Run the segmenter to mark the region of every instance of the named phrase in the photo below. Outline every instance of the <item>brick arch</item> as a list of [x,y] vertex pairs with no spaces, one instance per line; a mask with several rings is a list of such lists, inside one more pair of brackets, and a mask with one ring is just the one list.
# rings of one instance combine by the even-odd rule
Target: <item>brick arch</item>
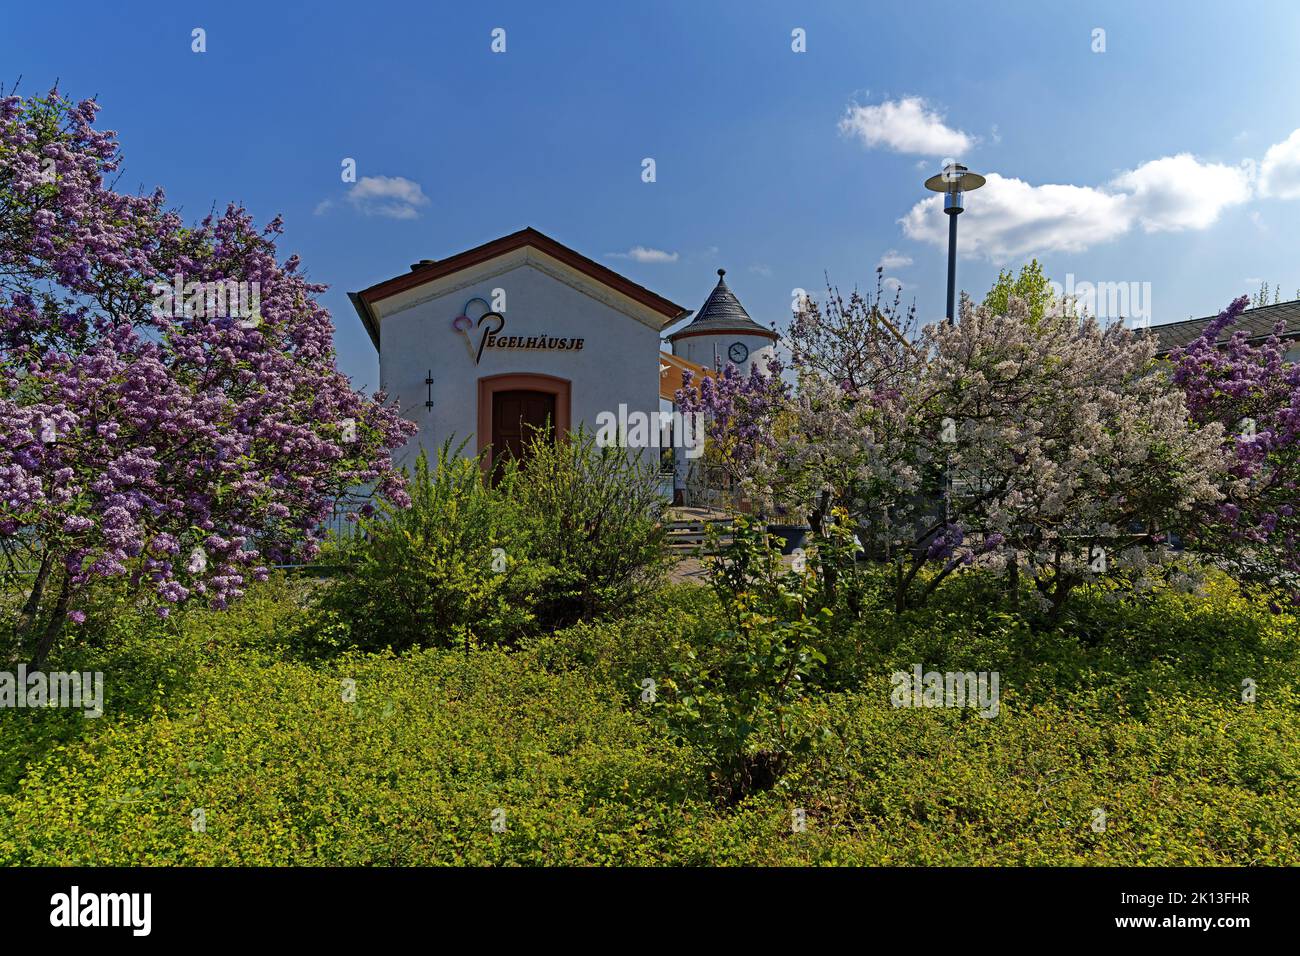
[[[477,450],[480,454],[491,444],[493,403],[495,393],[500,391],[527,390],[548,393],[555,396],[556,416],[555,427],[557,437],[567,434],[571,426],[571,380],[539,373],[503,373],[478,378],[477,433]],[[483,457],[488,468],[487,456]]]

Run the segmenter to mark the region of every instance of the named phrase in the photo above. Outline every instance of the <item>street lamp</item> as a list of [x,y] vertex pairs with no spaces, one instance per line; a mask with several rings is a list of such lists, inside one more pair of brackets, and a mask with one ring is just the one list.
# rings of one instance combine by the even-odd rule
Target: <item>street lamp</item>
[[925,188],[944,194],[944,211],[949,217],[948,273],[947,280],[947,322],[955,322],[955,280],[956,258],[957,217],[963,210],[963,193],[980,188],[986,181],[983,176],[969,171],[966,166],[951,161],[944,166],[942,172],[925,180]]

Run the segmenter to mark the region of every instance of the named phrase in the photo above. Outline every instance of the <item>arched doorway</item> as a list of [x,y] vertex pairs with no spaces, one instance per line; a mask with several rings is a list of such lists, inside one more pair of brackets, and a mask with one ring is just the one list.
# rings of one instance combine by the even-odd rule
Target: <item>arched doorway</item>
[[553,437],[565,435],[569,431],[571,418],[571,382],[550,375],[509,373],[479,378],[477,446],[479,451],[490,448],[490,453],[484,456],[484,467],[490,469],[507,457],[521,457],[524,447],[536,429],[543,429]]

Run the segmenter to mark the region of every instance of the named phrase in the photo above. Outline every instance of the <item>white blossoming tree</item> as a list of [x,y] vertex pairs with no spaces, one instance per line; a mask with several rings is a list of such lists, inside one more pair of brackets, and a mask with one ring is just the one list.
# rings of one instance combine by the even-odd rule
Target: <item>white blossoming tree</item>
[[894,566],[896,610],[921,605],[953,574],[972,565],[1008,573],[1014,593],[1026,576],[1042,609],[1054,615],[1075,587],[1113,571],[1118,558],[1144,547],[1160,547],[1168,532],[1180,530],[1217,497],[1227,467],[1217,430],[1191,424],[1182,396],[1155,367],[1153,342],[1117,325],[1106,328],[1064,310],[1046,315],[1013,296],[999,309],[963,302],[961,323],[929,325],[912,344],[882,325],[876,351],[891,356],[864,378],[867,388],[832,379],[834,342],[817,363],[801,363],[790,438],[755,465],[754,488],[799,502],[844,506],[854,518],[865,547]]

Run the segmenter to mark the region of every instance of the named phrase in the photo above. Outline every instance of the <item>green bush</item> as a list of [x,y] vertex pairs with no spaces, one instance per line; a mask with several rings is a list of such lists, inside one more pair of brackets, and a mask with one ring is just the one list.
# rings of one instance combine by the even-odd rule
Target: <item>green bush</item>
[[[177,609],[168,619],[160,619],[152,609],[138,607],[123,598],[124,591],[117,581],[91,591],[91,611],[84,625],[71,630],[48,667],[53,670],[104,673],[104,716],[88,720],[79,709],[0,709],[0,792],[11,792],[23,776],[26,766],[47,756],[57,745],[76,745],[117,724],[148,719],[180,707],[209,659],[232,656],[252,647],[278,656],[295,652],[285,646],[286,636],[300,626],[310,600],[309,586],[277,572],[267,581],[250,588],[248,595],[223,612],[189,605]],[[0,665],[0,669],[12,670],[13,665]]]
[[823,590],[814,567],[785,571],[778,551],[769,543],[763,525],[738,516],[730,542],[707,561],[709,579],[722,611],[725,627],[707,634],[703,642],[679,645],[672,656],[661,709],[673,727],[711,756],[713,791],[729,805],[775,784],[792,753],[806,743],[790,734],[786,714],[803,693],[808,680],[827,659],[820,648],[833,615],[829,608],[819,603]]
[[[689,797],[699,777],[689,752],[653,737],[646,725],[607,702],[579,675],[544,675],[523,666],[523,659],[486,649],[467,659],[454,651],[428,650],[397,659],[389,656],[336,658],[325,671],[248,652],[214,661],[189,695],[148,719],[116,722],[77,746],[61,748],[29,769],[15,798],[0,797],[0,864],[189,865],[319,864],[352,865],[650,862],[665,849],[653,830],[658,813]],[[505,832],[492,831],[493,812],[504,809]],[[344,700],[343,680],[355,681],[355,700]],[[204,827],[196,831],[195,810],[202,810]]]
[[346,549],[347,569],[325,592],[317,613],[300,628],[301,646],[323,652],[351,647],[370,649],[505,643],[529,632],[535,625],[534,606],[551,570],[529,557],[528,534],[511,499],[517,475],[508,468],[495,489],[487,481],[479,459],[464,457],[444,443],[432,468],[422,452],[409,483],[410,507],[400,508],[384,503],[378,516],[362,522],[362,536]]
[[409,483],[410,508],[383,505],[379,516],[362,522],[362,534],[337,554],[346,567],[296,633],[296,644],[304,653],[323,656],[350,648],[367,650],[511,644],[531,634],[617,614],[653,593],[662,583],[670,558],[659,520],[662,508],[656,475],[616,448],[597,448],[591,438],[579,433],[553,445],[540,437],[530,445],[525,468],[508,461],[489,480],[480,459],[467,458],[444,443],[432,468],[422,453]]
[[603,686],[610,688],[618,701],[630,708],[639,706],[647,678],[658,686],[668,677],[673,665],[687,661],[687,654],[716,640],[716,635],[726,628],[726,622],[712,593],[693,584],[675,584],[648,598],[635,615],[581,623],[558,631],[538,635],[525,642],[524,649],[539,668],[552,672],[581,671]]
[[[887,680],[859,692],[805,699],[798,715],[820,746],[790,768],[778,791],[763,796],[767,807],[805,807],[809,826],[802,855],[810,861],[878,865],[1293,865],[1300,861],[1300,750],[1295,696],[1265,704],[1246,705],[1180,697],[1153,699],[1144,720],[1088,700],[1027,706],[1012,692],[1004,694],[999,718],[985,721],[964,710],[891,708]],[[789,856],[758,847],[760,863],[786,862]]]
[[1176,695],[1203,695],[1218,701],[1239,701],[1245,679],[1255,681],[1262,695],[1273,689],[1300,686],[1300,647],[1295,616],[1270,614],[1247,603],[1231,580],[1211,575],[1205,594],[1183,594],[1162,587],[1145,597],[1115,600],[1102,591],[1080,590],[1054,625],[1046,629],[1012,611],[992,584],[970,574],[937,593],[931,607],[898,615],[880,605],[869,609],[853,620],[841,619],[824,647],[829,661],[821,675],[827,688],[849,690],[917,663],[938,671],[1000,671],[1003,688],[1012,687],[1022,699],[1037,703],[1088,694],[1141,714],[1149,700]]
[[580,430],[557,443],[536,437],[530,444],[526,466],[510,493],[528,530],[529,555],[549,568],[544,590],[538,597],[538,617],[552,629],[619,613],[658,589],[671,562],[660,520],[664,507],[656,464],[642,462],[618,446],[597,447],[594,437]]

